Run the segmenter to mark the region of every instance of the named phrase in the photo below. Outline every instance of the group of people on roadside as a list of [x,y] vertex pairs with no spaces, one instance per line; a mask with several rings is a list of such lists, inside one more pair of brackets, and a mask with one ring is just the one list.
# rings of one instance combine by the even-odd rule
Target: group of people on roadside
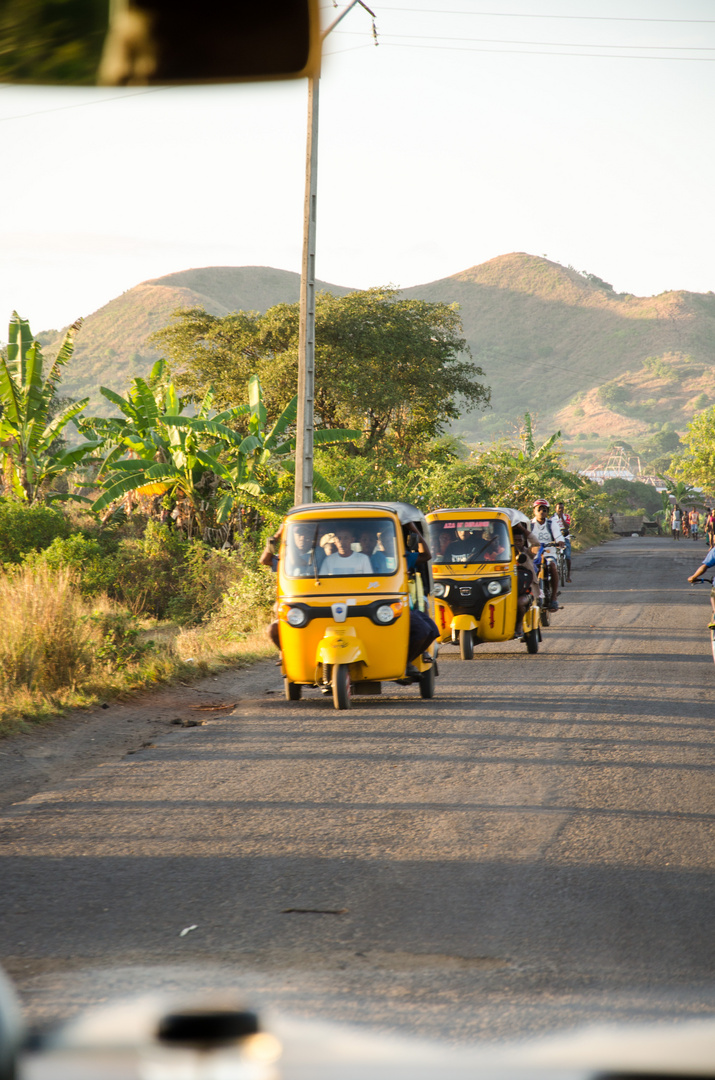
[[696,542],[699,538],[702,527],[709,547],[715,545],[715,508],[706,507],[703,513],[698,508],[685,509],[675,504],[670,514],[670,524],[672,539],[679,540],[681,535],[685,538],[691,538]]

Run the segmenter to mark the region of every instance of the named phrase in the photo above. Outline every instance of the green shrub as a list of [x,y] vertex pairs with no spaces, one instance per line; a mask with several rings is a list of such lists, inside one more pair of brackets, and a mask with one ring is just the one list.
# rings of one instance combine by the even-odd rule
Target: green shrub
[[597,397],[600,403],[608,408],[612,408],[621,403],[628,401],[630,397],[630,392],[628,388],[614,381],[612,381],[602,385],[597,392]]
[[42,565],[53,571],[58,571],[63,568],[70,570],[82,596],[86,598],[96,596],[109,591],[113,581],[113,559],[105,556],[102,547],[98,541],[87,537],[81,533],[75,533],[67,537],[56,537],[49,546],[40,552],[31,552],[24,556],[23,561],[25,565],[36,567]]
[[275,575],[270,569],[254,564],[244,564],[240,579],[229,586],[222,600],[220,607],[211,620],[211,625],[221,630],[222,636],[229,640],[246,637],[271,621],[271,611],[276,595]]
[[41,503],[30,505],[12,498],[0,497],[0,564],[20,562],[25,554],[34,550],[40,550],[49,546],[56,537],[66,536],[70,530],[63,513]]
[[140,661],[155,645],[152,641],[141,641],[140,636],[141,631],[132,617],[118,612],[96,612],[89,616],[98,636],[98,645],[94,650],[94,660],[112,670],[123,670],[130,664]]

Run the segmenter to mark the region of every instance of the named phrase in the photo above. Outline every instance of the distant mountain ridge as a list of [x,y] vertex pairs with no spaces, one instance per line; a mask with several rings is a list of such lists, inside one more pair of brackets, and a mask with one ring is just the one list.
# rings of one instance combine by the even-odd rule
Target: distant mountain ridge
[[[492,411],[465,416],[461,425],[469,436],[487,437],[502,429],[528,409],[538,415],[543,427],[561,425],[571,432],[633,437],[667,421],[682,429],[694,409],[715,402],[715,295],[678,291],[647,298],[617,293],[603,280],[526,253],[509,253],[449,277],[401,291],[404,296],[459,305],[466,339],[492,390]],[[298,301],[300,280],[297,273],[266,267],[212,267],[178,272],[141,283],[86,318],[63,384],[63,392],[74,397],[91,395],[90,410],[108,411],[97,387],[105,384],[121,392],[133,375],[146,374],[158,354],[146,342],[151,333],[169,323],[178,307],[201,307],[218,316],[234,310],[266,310],[277,303]],[[341,296],[353,290],[321,281],[316,287]],[[40,335],[49,355],[60,335]]]

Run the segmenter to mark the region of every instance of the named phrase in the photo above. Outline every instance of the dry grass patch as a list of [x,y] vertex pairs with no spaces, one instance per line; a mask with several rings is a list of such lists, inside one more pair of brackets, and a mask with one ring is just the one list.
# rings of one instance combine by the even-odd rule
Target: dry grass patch
[[142,624],[106,596],[84,601],[77,590],[71,571],[38,565],[0,574],[0,736],[26,729],[30,722],[46,722],[74,708],[89,707],[107,699],[125,696],[176,679],[192,679],[226,666],[242,666],[275,653],[259,626],[267,621],[263,612],[254,612],[252,634],[233,626],[226,613],[215,621],[187,631],[172,623],[151,621]]

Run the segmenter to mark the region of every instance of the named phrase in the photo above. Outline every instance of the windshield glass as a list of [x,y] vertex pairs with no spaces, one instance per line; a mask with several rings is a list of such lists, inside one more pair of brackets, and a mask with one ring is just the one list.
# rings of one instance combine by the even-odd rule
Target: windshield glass
[[284,572],[290,577],[331,576],[392,575],[397,569],[397,553],[395,527],[392,519],[370,518],[342,518],[334,520],[322,519],[318,521],[302,520],[288,524]]
[[468,519],[441,520],[430,522],[430,545],[434,564],[441,564],[497,562],[508,562],[511,557],[511,548],[508,531],[504,521],[475,517]]

